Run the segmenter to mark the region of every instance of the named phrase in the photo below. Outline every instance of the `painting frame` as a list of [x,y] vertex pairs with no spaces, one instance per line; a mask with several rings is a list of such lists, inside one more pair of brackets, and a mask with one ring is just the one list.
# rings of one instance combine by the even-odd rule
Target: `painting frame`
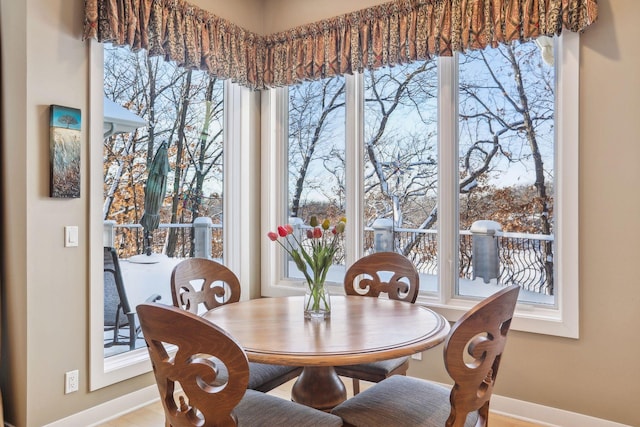
[[81,128],[82,122],[80,109],[56,105],[50,105],[50,181],[50,197],[57,198],[80,198],[80,180]]

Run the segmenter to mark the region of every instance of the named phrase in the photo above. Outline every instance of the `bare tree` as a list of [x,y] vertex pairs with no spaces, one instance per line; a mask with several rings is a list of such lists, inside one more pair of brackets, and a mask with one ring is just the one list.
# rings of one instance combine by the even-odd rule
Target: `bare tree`
[[[468,55],[466,59],[470,75],[483,77],[471,78],[461,84],[462,105],[468,108],[461,113],[462,129],[470,142],[463,158],[465,178],[464,183],[469,189],[467,197],[477,201],[484,197],[502,201],[511,206],[513,211],[508,221],[500,221],[507,230],[552,234],[552,196],[548,194],[549,178],[553,179],[553,136],[554,96],[552,68],[542,62],[535,44],[514,42],[487,52],[481,51]],[[534,196],[521,202],[517,197],[531,192],[509,192],[489,186],[472,186],[478,171],[489,175],[490,167],[497,172],[506,169],[495,165],[502,158],[510,168],[514,165],[521,170],[521,175],[532,170]],[[549,293],[553,295],[553,243],[547,240],[543,245],[541,262],[544,266]],[[468,215],[469,221],[474,219],[474,215]]]
[[[431,114],[423,107],[437,98],[436,64],[432,60],[403,67],[388,68],[380,72],[366,72],[365,118],[366,124],[365,146],[366,158],[369,172],[365,178],[366,203],[369,209],[368,216],[371,222],[377,218],[391,215],[397,228],[403,226],[405,208],[409,208],[411,201],[426,197],[434,191],[433,184],[437,182],[437,162],[434,152],[436,114],[433,110]],[[406,123],[401,119],[408,114],[415,114],[416,121],[425,125],[411,133],[402,128]],[[408,218],[411,222],[413,216]]]
[[[552,198],[548,193],[548,180],[553,174],[553,164],[547,164],[553,157],[553,70],[543,64],[534,43],[513,44],[460,56],[460,172],[459,193],[471,201],[490,197],[511,204],[511,218],[518,216],[522,221],[512,221],[507,227],[547,234],[551,233]],[[437,205],[437,79],[435,62],[424,62],[365,72],[365,214],[369,224],[379,217],[392,217],[396,226],[423,229],[433,228],[438,220]],[[309,174],[320,166],[311,167],[313,159],[324,160],[322,167],[336,178],[331,182],[341,183],[344,167],[344,151],[332,148],[320,154],[323,145],[344,135],[335,128],[343,124],[327,113],[335,100],[334,93],[325,90],[331,80],[321,83],[304,83],[291,94],[289,117],[290,123],[289,166],[296,183],[290,191],[292,214],[297,215],[310,203],[303,204],[301,194],[315,189]],[[513,183],[496,184],[496,179],[515,165],[524,173],[532,169],[534,177],[535,203],[528,203],[529,191],[505,191],[496,185],[514,186]],[[399,251],[408,256],[423,237],[418,233],[404,241]],[[469,203],[462,205],[461,216],[472,222],[476,205]],[[494,214],[503,220],[507,217],[496,210]],[[527,212],[516,212],[526,208]]]
[[[223,100],[221,83],[215,76],[207,75],[199,76],[197,84],[193,81],[190,74],[181,96],[182,104],[180,111],[181,122],[178,133],[179,137],[176,146],[176,165],[171,212],[171,223],[192,222],[204,213],[214,217],[214,221],[221,221],[221,213],[202,212],[204,206],[206,178],[212,176],[222,181],[223,139],[222,141]],[[175,252],[179,230],[171,229],[169,235],[167,253],[171,254]],[[191,243],[189,256],[193,256],[193,245]],[[193,233],[190,233],[189,240],[193,243]],[[186,204],[191,215],[187,216]],[[194,95],[198,102],[193,102]],[[186,121],[191,116],[191,122]]]
[[343,78],[336,77],[328,79],[304,83],[290,88],[289,139],[289,150],[290,172],[295,183],[291,193],[290,210],[290,215],[296,217],[300,216],[300,206],[305,188],[323,189],[327,187],[325,182],[319,182],[315,184],[309,179],[309,171],[310,165],[314,159],[326,159],[330,153],[335,154],[335,149],[322,153],[319,147],[329,145],[336,125],[336,113],[341,110],[343,115],[345,106],[344,99],[345,82]]
[[[144,51],[134,53],[125,48],[105,48],[105,95],[147,120],[149,124],[147,128],[125,136],[120,135],[105,141],[105,219],[115,219],[120,223],[138,223],[141,213],[146,164],[150,163],[160,142],[168,143],[173,183],[167,195],[173,203],[161,210],[162,222],[177,221],[190,222],[202,212],[208,212],[209,208],[202,209],[203,193],[221,179],[222,121],[222,105],[221,85],[218,80],[202,72],[185,70],[156,57],[149,59]],[[124,237],[123,245],[129,250],[128,255],[140,252],[140,240],[135,231]],[[168,241],[167,254],[174,255],[178,249],[177,233],[173,232]],[[203,132],[212,132],[213,137],[203,138]],[[207,90],[211,81],[216,90]],[[214,200],[216,206],[221,205]]]

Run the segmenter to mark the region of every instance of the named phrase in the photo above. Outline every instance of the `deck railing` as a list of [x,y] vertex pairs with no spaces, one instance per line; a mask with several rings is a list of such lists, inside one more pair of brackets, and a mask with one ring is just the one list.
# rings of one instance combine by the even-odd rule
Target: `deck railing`
[[[185,258],[197,256],[223,259],[223,231],[222,224],[213,224],[209,217],[196,218],[196,224],[171,224],[161,223],[158,228],[151,233],[151,246],[152,252],[165,254],[170,257]],[[139,224],[117,224],[113,221],[104,221],[104,245],[115,247],[120,258],[127,258],[144,252],[145,247],[143,227]],[[202,229],[203,233],[199,233],[198,229]]]
[[[500,232],[495,235],[497,250],[497,257],[499,265],[499,273],[496,281],[503,285],[516,284],[526,290],[549,295],[553,295],[553,245],[554,237],[550,235]],[[420,273],[436,275],[438,267],[438,259],[437,230],[395,229],[395,250],[410,258]],[[459,233],[459,260],[458,269],[460,278],[474,280],[472,241],[474,237],[470,231],[462,229]],[[365,239],[365,248],[373,253],[373,233],[367,233],[370,237]]]
[[[548,235],[500,232],[495,235],[499,268],[497,282],[503,285],[517,284],[526,290],[549,295],[553,295],[553,235]],[[202,225],[204,233],[199,235],[192,224],[162,224],[152,233],[152,250],[157,253],[164,253],[171,257],[183,257],[200,256],[223,259],[223,236],[221,224],[212,224],[210,220]],[[394,250],[403,254],[412,260],[421,274],[438,275],[438,258],[437,231],[397,228],[393,231]],[[142,253],[144,249],[143,228],[138,224],[116,224],[112,221],[105,221],[105,244],[115,247],[123,258]],[[475,279],[473,267],[473,234],[467,230],[460,230],[459,235],[459,278]],[[364,237],[364,254],[375,252],[374,228],[366,227]],[[337,253],[336,264],[344,264],[344,250]],[[168,253],[170,234],[173,241],[173,251]]]

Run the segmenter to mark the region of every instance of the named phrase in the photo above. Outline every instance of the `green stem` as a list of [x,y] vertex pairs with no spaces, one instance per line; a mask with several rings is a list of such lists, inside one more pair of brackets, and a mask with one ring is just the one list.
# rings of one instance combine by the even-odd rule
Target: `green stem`
[[311,310],[316,311],[320,311],[321,305],[322,301],[322,307],[327,310],[329,309],[329,304],[327,300],[327,296],[324,291],[324,283],[308,283],[309,286],[310,296],[305,308],[307,311]]

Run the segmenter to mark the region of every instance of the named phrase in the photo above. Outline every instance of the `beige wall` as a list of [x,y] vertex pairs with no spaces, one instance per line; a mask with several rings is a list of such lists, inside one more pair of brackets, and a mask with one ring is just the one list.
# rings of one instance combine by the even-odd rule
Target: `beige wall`
[[316,0],[312,1],[306,0],[263,0],[264,6],[264,34],[271,34],[302,25],[310,23],[362,9],[375,5],[388,2],[379,0]]
[[215,15],[230,21],[235,24],[245,29],[255,33],[264,34],[263,29],[264,24],[263,15],[264,1],[256,0],[189,0],[190,3],[203,9],[212,11]]
[[[4,267],[3,273],[4,297],[2,381],[6,420],[19,427],[38,427],[153,384],[153,377],[148,374],[92,392],[88,392],[89,350],[89,268],[89,239],[88,155],[90,147],[102,151],[102,141],[88,141],[89,69],[88,43],[81,41],[84,0],[0,0],[2,55],[2,176],[5,237],[3,241]],[[50,103],[80,108],[83,115],[82,180],[81,197],[77,199],[49,199],[49,151],[48,124]],[[259,30],[260,14],[254,15],[249,0],[229,2],[213,1],[221,10],[220,16],[236,20],[241,25]],[[64,396],[64,371],[80,370],[80,391]],[[63,248],[63,231],[65,225],[79,225],[79,248]]]
[[[5,237],[3,242],[5,301],[3,382],[6,417],[18,427],[37,427],[152,384],[149,374],[88,393],[88,238],[88,145],[98,150],[102,141],[84,141],[82,164],[82,198],[66,200],[48,198],[48,106],[54,103],[83,109],[83,135],[88,135],[88,50],[86,42],[80,42],[83,0],[0,0],[3,75],[2,90],[2,176]],[[640,324],[640,282],[637,277],[640,200],[636,183],[640,181],[638,100],[640,96],[640,56],[638,52],[640,4],[637,0],[600,0],[600,21],[583,35],[581,43],[580,104],[580,282],[581,338],[576,340],[512,332],[496,390],[498,394],[632,425],[640,425],[640,416],[635,408],[640,391],[640,372],[636,361],[640,352],[637,328]],[[251,8],[252,0],[233,2],[221,0],[197,0],[196,4],[208,5],[217,14],[256,32],[268,33],[375,4],[380,1],[326,0],[322,1],[280,0],[255,1],[259,8]],[[445,381],[439,349],[425,353],[424,361],[414,363],[410,373]],[[80,368],[80,392],[63,395],[63,372]],[[63,248],[63,226],[80,226],[80,247]],[[259,211],[254,219],[259,228]]]
[[[21,2],[3,0],[0,4],[2,17],[2,62],[3,66],[2,101],[4,224],[6,237],[3,241],[6,321],[3,375],[9,374],[4,392],[6,419],[18,426],[40,426],[139,387],[143,384],[140,380],[89,395],[87,391],[88,355],[88,297],[87,238],[88,222],[87,187],[89,141],[84,137],[82,152],[82,179],[81,199],[49,199],[49,150],[48,135],[49,105],[56,104],[80,108],[83,114],[83,135],[87,135],[88,111],[88,45],[80,41],[83,0],[32,0]],[[64,371],[80,369],[80,392],[66,396],[62,393]],[[80,232],[79,248],[63,248],[63,230],[65,225],[78,225]],[[94,146],[100,149],[101,141],[93,141]]]

